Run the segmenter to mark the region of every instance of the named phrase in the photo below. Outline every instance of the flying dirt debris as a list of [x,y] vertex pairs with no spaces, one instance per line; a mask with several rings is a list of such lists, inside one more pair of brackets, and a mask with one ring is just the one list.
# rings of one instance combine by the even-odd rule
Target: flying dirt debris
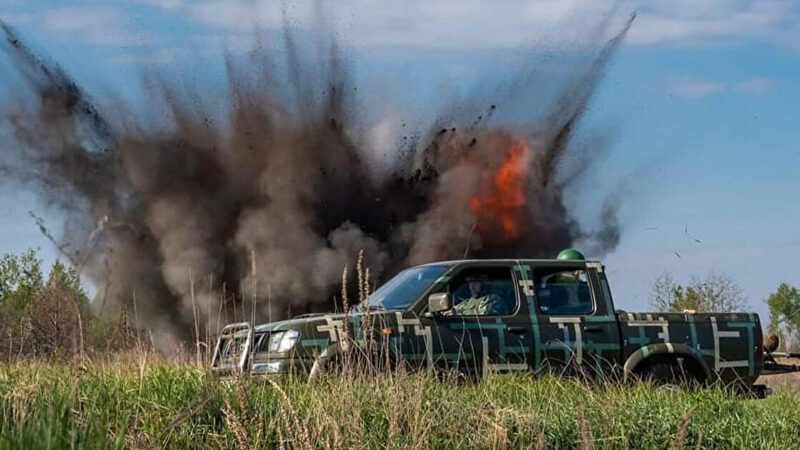
[[[477,113],[456,120],[445,116],[407,132],[391,152],[391,167],[378,170],[357,114],[356,91],[334,39],[323,57],[302,55],[290,29],[285,30],[282,52],[255,50],[246,63],[228,63],[226,107],[202,102],[185,87],[157,81],[145,100],[154,115],[148,121],[119,102],[94,103],[79,84],[55,62],[33,52],[8,25],[1,23],[3,56],[10,61],[18,79],[12,99],[0,112],[1,179],[35,191],[66,217],[60,245],[100,289],[94,306],[108,308],[137,294],[139,314],[165,342],[187,339],[193,317],[192,296],[202,327],[218,323],[220,314],[243,298],[254,298],[261,318],[327,309],[344,267],[361,249],[375,277],[390,274],[409,264],[462,257],[466,247],[471,258],[542,257],[578,242],[598,257],[615,248],[620,238],[616,194],[607,196],[598,221],[587,222],[573,215],[564,198],[567,189],[580,190],[579,177],[591,168],[597,152],[576,152],[571,141],[606,65],[632,24],[633,16],[612,39],[604,41],[566,77],[544,112],[513,128],[492,121],[505,104],[497,100],[483,106],[467,103],[459,110]],[[516,91],[530,89],[524,73],[507,88],[511,102]],[[292,67],[288,82],[283,81],[274,67]],[[607,33],[605,21],[596,34]]]

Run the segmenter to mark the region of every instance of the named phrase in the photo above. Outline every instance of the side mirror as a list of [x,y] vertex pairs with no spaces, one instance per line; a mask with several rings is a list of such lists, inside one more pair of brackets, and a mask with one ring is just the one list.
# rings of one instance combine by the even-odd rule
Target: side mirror
[[428,298],[428,312],[433,313],[450,310],[452,307],[452,303],[449,294],[445,292],[439,293],[431,294]]

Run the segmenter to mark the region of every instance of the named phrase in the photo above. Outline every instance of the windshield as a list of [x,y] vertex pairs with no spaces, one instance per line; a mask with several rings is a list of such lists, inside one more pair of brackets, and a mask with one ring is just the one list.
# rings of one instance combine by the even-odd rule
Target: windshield
[[433,266],[424,266],[407,269],[399,273],[369,296],[369,306],[380,309],[405,309],[414,301],[442,274],[451,267],[448,265],[437,265]]

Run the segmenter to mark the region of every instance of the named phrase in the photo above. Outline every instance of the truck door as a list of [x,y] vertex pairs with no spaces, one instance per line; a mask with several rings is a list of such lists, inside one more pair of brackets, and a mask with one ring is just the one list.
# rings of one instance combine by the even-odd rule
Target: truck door
[[526,305],[521,304],[516,287],[516,279],[510,263],[478,264],[467,264],[453,276],[446,286],[454,306],[452,310],[430,316],[433,331],[434,357],[440,367],[444,361],[454,367],[456,362],[461,372],[485,375],[490,372],[503,372],[529,369],[529,358],[532,341]]
[[620,361],[620,342],[618,325],[611,301],[603,292],[597,270],[602,267],[597,263],[565,262],[549,265],[539,265],[533,268],[533,286],[540,339],[541,359],[543,368],[570,375],[582,375],[593,378],[612,373],[610,369]]

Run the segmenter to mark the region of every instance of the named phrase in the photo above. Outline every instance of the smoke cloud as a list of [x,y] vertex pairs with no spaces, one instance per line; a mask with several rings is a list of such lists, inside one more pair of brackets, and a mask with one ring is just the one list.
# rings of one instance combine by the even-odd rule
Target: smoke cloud
[[[99,288],[95,305],[99,310],[136,299],[142,320],[167,343],[187,338],[195,317],[212,328],[229,309],[256,298],[260,320],[327,308],[345,267],[362,249],[372,273],[383,278],[405,266],[445,259],[506,257],[551,257],[559,250],[581,242],[597,257],[615,248],[621,235],[613,196],[603,206],[599,227],[587,230],[565,204],[565,192],[592,164],[593,152],[574,152],[570,143],[608,61],[628,29],[630,22],[569,75],[546,110],[523,125],[504,126],[490,120],[506,104],[464,105],[478,114],[461,119],[441,118],[398,139],[385,162],[366,144],[372,135],[393,143],[386,121],[376,121],[381,129],[368,129],[358,122],[355,88],[334,43],[310,68],[287,30],[282,53],[256,52],[247,63],[229,63],[226,106],[213,108],[170,83],[155,83],[148,100],[159,121],[144,122],[118,101],[99,108],[60,66],[32,52],[2,21],[3,48],[24,86],[0,115],[0,180],[33,189],[65,216],[64,232],[57,237],[59,247]],[[523,73],[503,98],[510,103],[526,79]],[[275,66],[292,70],[288,83],[275,76]],[[564,157],[569,156],[578,172],[566,173]]]

